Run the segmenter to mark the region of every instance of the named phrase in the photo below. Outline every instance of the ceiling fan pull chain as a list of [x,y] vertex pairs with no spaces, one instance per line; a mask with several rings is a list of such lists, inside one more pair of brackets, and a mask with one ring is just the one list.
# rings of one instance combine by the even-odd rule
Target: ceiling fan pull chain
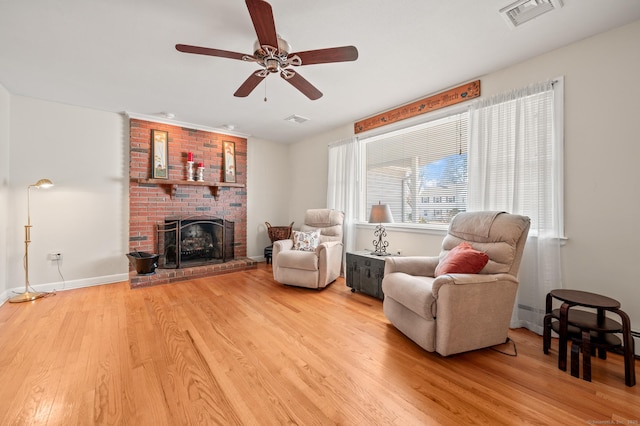
[[264,87],[265,93],[264,102],[267,102],[267,81],[268,80],[264,79]]

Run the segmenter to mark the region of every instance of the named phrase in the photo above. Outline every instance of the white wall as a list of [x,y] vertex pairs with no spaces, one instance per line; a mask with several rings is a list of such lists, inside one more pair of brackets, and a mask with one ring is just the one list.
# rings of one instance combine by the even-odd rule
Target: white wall
[[7,239],[7,264],[9,287],[22,291],[24,284],[23,260],[24,248],[24,226],[27,221],[27,187],[41,178],[50,178],[56,185],[49,189],[31,189],[31,243],[29,253],[30,267],[29,276],[31,285],[49,284],[50,288],[60,289],[62,285],[56,264],[48,260],[47,254],[58,250],[64,254],[60,267],[68,288],[128,279],[128,265],[124,254],[127,250],[128,202],[128,156],[128,129],[122,115],[12,95],[11,102],[10,136],[11,144],[9,159],[11,165],[8,222],[10,226]]
[[[565,223],[568,240],[562,251],[565,287],[597,292],[621,300],[623,309],[630,315],[633,329],[640,330],[640,298],[638,294],[639,283],[635,266],[638,260],[637,238],[640,234],[640,198],[637,187],[640,182],[640,150],[637,121],[640,116],[640,83],[640,50],[637,43],[640,38],[640,21],[633,23],[576,43],[499,71],[480,77],[483,97],[559,76],[565,75]],[[309,205],[321,203],[326,195],[321,182],[326,182],[327,143],[354,135],[351,126],[291,146],[291,164],[301,164],[313,151],[314,162],[305,162],[305,179],[295,184],[301,189],[309,184],[315,192],[312,199],[295,197],[291,201],[291,215],[299,216]],[[436,254],[442,238],[440,234],[407,233],[387,228],[391,252],[402,249],[404,254]],[[363,227],[358,230],[357,248],[371,247],[371,229]],[[422,245],[424,252],[416,253]],[[416,93],[416,97],[428,94]]]
[[7,281],[8,277],[6,264],[7,252],[7,235],[9,228],[8,224],[9,198],[9,177],[10,129],[9,125],[10,121],[10,93],[0,84],[0,301],[5,293],[8,287]]
[[328,144],[353,136],[353,125],[349,124],[343,127],[296,144],[290,145],[291,193],[289,200],[289,215],[295,223],[294,228],[299,228],[304,222],[304,215],[307,209],[316,208],[325,208],[327,202]]
[[247,202],[247,256],[256,260],[262,260],[264,253],[264,248],[271,244],[267,232],[265,222],[269,222],[273,226],[288,225],[291,221],[289,217],[289,201],[291,189],[289,150],[289,146],[249,137],[247,145],[247,189],[248,193]]
[[638,130],[640,87],[638,80],[640,73],[640,21],[582,41],[483,78],[483,91],[493,93],[560,75],[565,75],[565,232],[569,239],[563,250],[564,285],[568,288],[576,288],[608,295],[622,302],[622,308],[630,315],[633,329],[640,330],[640,301],[636,268],[637,254],[636,238],[640,233],[640,222],[637,216],[640,206],[637,186],[640,181]]

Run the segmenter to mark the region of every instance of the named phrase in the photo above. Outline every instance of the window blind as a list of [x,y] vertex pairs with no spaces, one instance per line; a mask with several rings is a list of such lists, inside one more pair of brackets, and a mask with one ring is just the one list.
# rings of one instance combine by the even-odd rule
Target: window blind
[[467,190],[468,113],[464,112],[385,134],[362,140],[366,165],[364,169],[366,186],[365,193],[366,215],[360,219],[365,221],[372,205],[380,203],[390,205],[395,222],[433,224],[446,224],[457,212],[466,210]]

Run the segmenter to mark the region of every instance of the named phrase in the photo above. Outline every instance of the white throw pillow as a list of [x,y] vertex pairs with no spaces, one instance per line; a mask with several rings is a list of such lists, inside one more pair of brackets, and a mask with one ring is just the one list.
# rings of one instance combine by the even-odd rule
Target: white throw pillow
[[306,232],[296,231],[292,232],[293,247],[295,250],[308,251],[315,251],[319,244],[320,240],[320,231],[318,230]]

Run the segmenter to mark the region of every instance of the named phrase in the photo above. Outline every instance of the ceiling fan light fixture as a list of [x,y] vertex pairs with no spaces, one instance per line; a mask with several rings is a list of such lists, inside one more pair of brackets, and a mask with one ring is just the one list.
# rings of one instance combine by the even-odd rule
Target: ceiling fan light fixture
[[265,67],[269,72],[274,73],[278,72],[280,69],[280,63],[278,59],[274,58],[266,58],[264,62]]
[[543,14],[562,7],[564,6],[562,0],[519,0],[499,10],[499,12],[507,22],[511,28],[515,28]]

